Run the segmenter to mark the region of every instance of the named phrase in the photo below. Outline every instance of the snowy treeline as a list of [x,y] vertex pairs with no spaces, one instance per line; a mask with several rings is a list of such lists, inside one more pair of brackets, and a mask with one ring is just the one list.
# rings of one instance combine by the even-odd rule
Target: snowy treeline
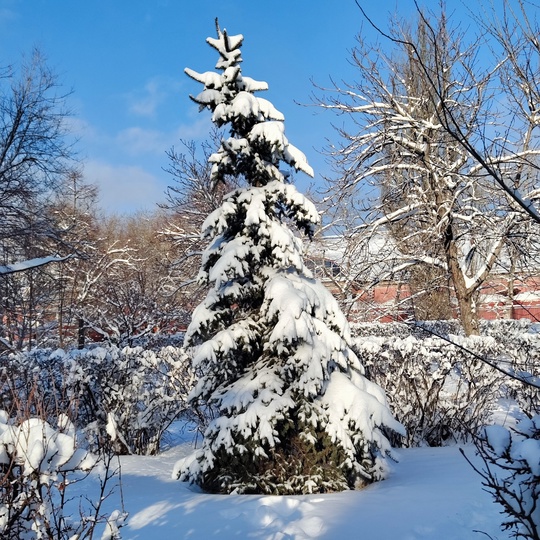
[[18,62],[14,57],[0,70],[0,351],[40,347],[68,347],[83,341],[85,333],[119,345],[132,345],[134,340],[164,329],[171,332],[187,323],[194,294],[194,288],[178,286],[194,276],[172,264],[184,251],[184,243],[172,249],[167,234],[159,234],[174,226],[187,226],[188,218],[156,209],[151,213],[124,217],[104,216],[98,205],[98,187],[85,180],[73,143],[67,98],[70,92],[62,90],[59,81],[38,50]]

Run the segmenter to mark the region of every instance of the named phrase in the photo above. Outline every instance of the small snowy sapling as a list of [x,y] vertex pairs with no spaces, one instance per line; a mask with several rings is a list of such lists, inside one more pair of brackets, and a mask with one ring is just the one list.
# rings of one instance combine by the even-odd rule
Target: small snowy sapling
[[536,540],[540,539],[540,513],[539,509],[540,493],[540,416],[536,415],[531,418],[522,418],[515,427],[509,429],[498,425],[487,426],[484,431],[475,441],[477,453],[482,458],[482,465],[478,467],[461,451],[469,463],[482,478],[482,483],[486,490],[491,493],[495,502],[502,506],[504,517],[502,528],[509,531],[512,538]]
[[195,310],[184,343],[193,350],[193,364],[200,378],[190,397],[193,405],[206,405],[212,413],[202,446],[189,458],[177,464],[175,475],[213,492],[293,494],[341,490],[360,486],[384,478],[390,447],[386,432],[403,430],[388,409],[383,390],[365,378],[362,365],[351,349],[348,322],[332,296],[304,264],[299,232],[311,237],[320,218],[314,205],[295,189],[279,166],[284,164],[312,176],[313,172],[302,152],[288,142],[284,132],[284,116],[268,101],[253,94],[267,88],[267,84],[243,76],[240,70],[242,35],[230,36],[217,25],[217,37],[206,40],[220,54],[216,72],[199,73],[186,68],[187,75],[204,85],[203,91],[192,100],[213,112],[212,121],[219,127],[228,126],[229,134],[210,158],[212,179],[218,183],[228,174],[239,179],[246,187],[233,190],[203,224],[203,233],[209,240],[198,279],[211,287],[206,298]]

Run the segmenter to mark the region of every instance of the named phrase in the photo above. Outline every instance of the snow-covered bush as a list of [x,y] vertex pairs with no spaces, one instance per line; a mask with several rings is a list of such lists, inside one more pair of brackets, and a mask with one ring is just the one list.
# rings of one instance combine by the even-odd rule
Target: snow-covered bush
[[[437,446],[466,439],[486,423],[500,395],[501,375],[494,369],[460,349],[439,338],[414,335],[403,337],[381,337],[373,335],[355,339],[355,350],[362,359],[369,376],[385,390],[391,409],[396,417],[406,428],[407,434],[403,441],[406,446],[428,445]],[[499,351],[493,338],[465,338],[461,336],[451,336],[454,341],[480,355],[492,356]]]
[[0,402],[2,406],[9,414],[22,420],[30,416],[34,416],[53,421],[57,418],[59,412],[67,412],[71,409],[63,383],[64,375],[62,366],[54,352],[46,349],[34,349],[27,352],[18,352],[6,355],[0,356]]
[[480,335],[491,336],[496,338],[500,338],[506,336],[521,336],[533,331],[534,323],[527,319],[500,319],[491,321],[487,320],[480,321]]
[[[60,540],[92,538],[96,525],[102,520],[107,518],[101,515],[101,500],[91,503],[85,513],[82,498],[78,505],[73,504],[70,485],[84,477],[97,465],[97,458],[85,450],[78,448],[74,426],[65,415],[59,415],[57,428],[40,418],[32,417],[20,422],[9,419],[6,411],[0,411],[0,538],[7,540],[53,539]],[[102,480],[102,494],[111,474],[108,470]],[[69,501],[76,510],[77,516],[69,514],[66,505]]]
[[267,100],[254,96],[255,92],[267,89],[267,84],[243,76],[240,70],[242,35],[230,36],[217,26],[217,37],[206,41],[219,52],[218,73],[186,71],[189,76],[203,84],[204,90],[193,100],[212,111],[215,124],[230,127],[230,136],[223,139],[217,152],[210,157],[213,181],[218,182],[231,175],[247,184],[225,196],[222,206],[208,217],[202,228],[210,243],[204,253],[199,280],[211,288],[205,300],[196,309],[186,335],[186,345],[194,349],[193,364],[200,378],[191,396],[192,404],[204,403],[215,413],[205,432],[202,446],[193,457],[178,464],[177,476],[215,492],[299,493],[343,490],[384,478],[390,445],[385,433],[403,430],[389,412],[383,390],[366,379],[363,366],[350,347],[349,325],[335,300],[304,264],[299,232],[311,237],[320,219],[316,207],[290,184],[281,164],[313,175],[304,155],[285,138],[283,115]]
[[[423,337],[431,333],[444,336],[451,335],[464,335],[463,330],[458,320],[442,320],[440,321],[423,321],[416,326],[405,323],[397,322],[388,323],[374,322],[355,322],[351,323],[351,331],[354,336],[360,338],[374,335],[379,337],[398,338],[406,338],[411,335]],[[426,328],[427,332],[422,330]]]
[[73,401],[78,396],[77,424],[84,429],[93,446],[99,448],[110,443],[114,452],[118,454],[154,454],[158,452],[162,436],[171,423],[186,409],[186,398],[190,388],[189,362],[182,349],[166,347],[157,351],[145,350],[139,347],[135,348],[98,347],[90,350],[70,351],[64,362],[66,368],[65,383],[68,394]]
[[515,401],[520,409],[529,417],[540,413],[540,393],[536,386],[525,384],[528,380],[537,381],[540,365],[540,336],[529,322],[529,331],[519,331],[528,327],[524,326],[512,328],[508,327],[496,328],[500,325],[495,325],[496,331],[492,334],[499,347],[498,364],[503,369],[515,377],[506,377],[503,388],[505,396]]
[[483,467],[473,466],[483,479],[483,485],[493,496],[495,501],[503,507],[503,512],[506,516],[503,528],[511,531],[512,537],[517,538],[540,540],[540,416],[536,415],[532,418],[527,418],[520,421],[514,429],[495,425],[487,427],[476,441],[477,452],[483,460]]
[[[500,399],[513,400],[529,417],[539,412],[538,390],[506,375],[503,372],[525,379],[538,371],[537,360],[540,356],[540,336],[530,322],[501,320],[497,321],[483,321],[481,325],[482,336],[466,338],[457,321],[431,321],[412,326],[401,323],[386,324],[366,323],[354,325],[355,350],[362,359],[370,378],[385,389],[394,416],[407,427],[407,437],[402,441],[407,445],[439,445],[468,439],[487,423],[492,412]],[[504,372],[498,371],[494,365]]]
[[183,349],[169,346],[154,350],[108,346],[82,350],[56,351],[39,349],[24,353],[16,353],[0,358],[0,393],[5,407],[11,414],[21,417],[36,415],[54,422],[59,411],[67,413],[78,429],[85,431],[92,450],[109,448],[116,453],[154,454],[158,451],[161,439],[167,427],[187,409],[186,399],[192,383],[189,361]]

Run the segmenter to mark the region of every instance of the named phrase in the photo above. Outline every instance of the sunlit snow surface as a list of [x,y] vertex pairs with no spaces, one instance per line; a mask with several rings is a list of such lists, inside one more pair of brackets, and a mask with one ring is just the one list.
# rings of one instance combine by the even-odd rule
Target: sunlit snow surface
[[[500,531],[500,510],[482,488],[479,478],[461,455],[457,447],[408,449],[398,451],[400,462],[394,465],[389,479],[372,485],[361,491],[353,491],[324,495],[297,496],[207,495],[184,483],[171,479],[171,472],[176,461],[192,451],[191,443],[184,442],[156,457],[129,456],[122,458],[122,488],[126,509],[129,513],[127,524],[121,531],[123,540],[241,539],[290,540],[294,539],[359,540],[463,540],[488,538],[481,531],[498,540],[509,540],[509,535]],[[119,490],[105,503],[108,510],[119,507]],[[474,448],[466,446],[467,455],[473,457]],[[91,495],[88,484],[84,493]]]

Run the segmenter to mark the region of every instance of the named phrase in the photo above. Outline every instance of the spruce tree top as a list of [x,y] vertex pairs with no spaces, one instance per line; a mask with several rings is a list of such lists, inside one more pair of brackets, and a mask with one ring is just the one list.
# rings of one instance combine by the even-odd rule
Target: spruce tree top
[[212,120],[217,126],[230,125],[230,137],[223,141],[218,151],[209,158],[213,164],[211,174],[214,181],[222,180],[226,175],[243,176],[248,183],[254,186],[261,186],[276,180],[283,182],[287,176],[278,168],[281,161],[313,177],[313,169],[308,165],[305,155],[288,141],[284,133],[284,116],[266,99],[254,96],[255,92],[269,89],[267,83],[242,76],[240,65],[242,61],[240,48],[243,40],[243,35],[229,36],[225,30],[221,31],[216,18],[217,38],[207,38],[207,42],[219,52],[220,58],[215,67],[223,73],[209,72],[199,73],[186,67],[185,71],[187,75],[204,85],[204,90],[196,96],[189,96],[200,105],[201,110],[207,107],[213,112]]

